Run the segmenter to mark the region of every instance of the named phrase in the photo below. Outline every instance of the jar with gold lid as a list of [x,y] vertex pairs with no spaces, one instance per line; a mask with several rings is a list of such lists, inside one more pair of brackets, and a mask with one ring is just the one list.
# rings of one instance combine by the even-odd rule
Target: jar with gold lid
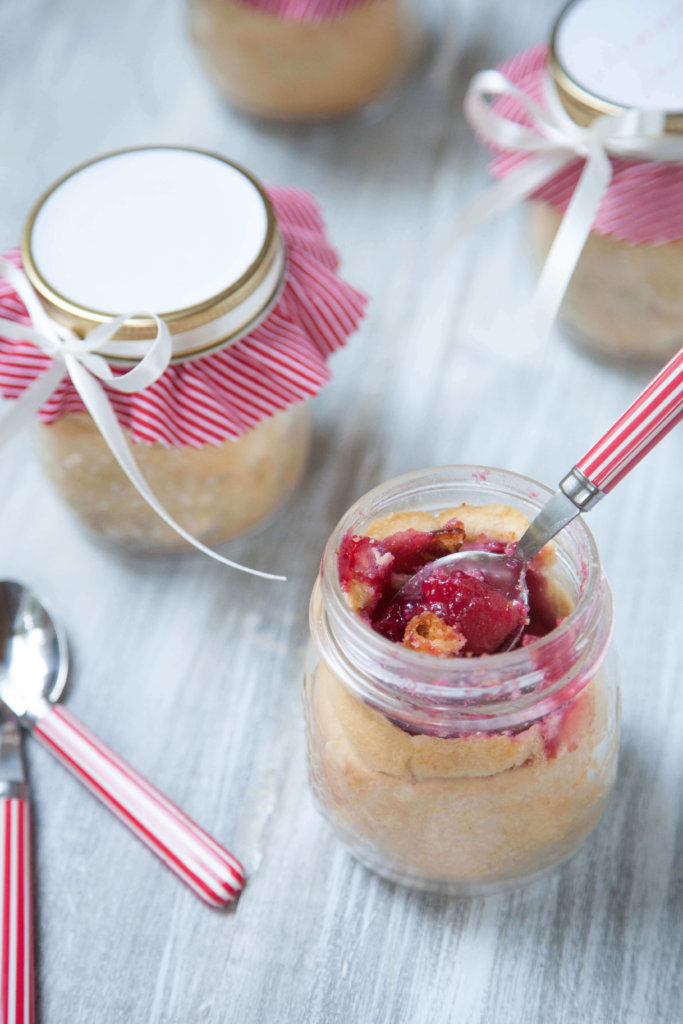
[[250,115],[263,119],[296,121],[326,119],[352,112],[383,99],[424,55],[427,37],[417,6],[406,0],[218,0],[189,0],[189,30],[205,67],[232,106]]
[[[218,155],[176,147],[146,147],[103,156],[70,172],[45,193],[28,217],[20,253],[11,254],[0,293],[0,392],[23,405],[43,377],[48,389],[39,404],[38,449],[46,474],[84,527],[99,539],[135,554],[187,551],[187,539],[212,548],[268,519],[295,486],[303,471],[310,442],[309,400],[330,377],[327,356],[346,341],[362,316],[364,299],[335,274],[336,258],[326,239],[319,210],[309,194],[290,188],[265,189],[252,174]],[[162,331],[169,345],[164,359],[157,350]]]
[[470,96],[470,119],[497,151],[490,169],[502,188],[529,199],[528,219],[531,248],[541,274],[536,297],[537,319],[547,328],[556,312],[564,331],[589,353],[609,359],[664,362],[683,345],[683,93],[677,49],[683,30],[683,12],[675,0],[656,0],[647,6],[632,0],[615,6],[610,0],[572,0],[556,19],[549,45],[538,45],[505,61],[499,68],[507,83],[495,88],[497,98],[490,111],[506,123],[483,125]]
[[468,592],[459,632],[425,612],[399,625],[389,597],[421,565],[463,545],[506,545],[517,539],[551,492],[540,484],[515,474],[476,466],[451,466],[411,473],[382,484],[353,504],[330,536],[310,604],[311,636],[304,693],[310,782],[317,805],[351,852],[367,866],[393,880],[419,888],[461,894],[483,894],[509,889],[538,878],[575,852],[600,820],[616,777],[619,712],[616,668],[611,650],[612,604],[595,545],[586,525],[578,518],[535,558],[529,571],[529,612],[520,643],[500,653],[500,623],[507,629],[500,593],[499,607]]

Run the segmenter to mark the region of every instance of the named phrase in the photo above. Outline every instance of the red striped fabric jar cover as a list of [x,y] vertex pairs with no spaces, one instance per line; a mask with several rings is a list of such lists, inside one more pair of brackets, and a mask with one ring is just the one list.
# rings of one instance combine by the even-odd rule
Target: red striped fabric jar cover
[[[310,440],[309,400],[330,378],[328,359],[358,326],[366,302],[361,293],[337,277],[337,256],[327,240],[318,205],[308,193],[292,188],[264,188],[248,172],[217,155],[173,147],[150,147],[107,155],[73,171],[42,196],[28,220],[20,250],[8,252],[0,292],[0,393],[19,407],[51,372],[56,376],[38,410],[39,455],[50,479],[84,526],[102,540],[132,552],[190,551],[176,524],[201,544],[212,548],[269,518],[296,484],[304,468]],[[169,359],[142,388],[122,389],[148,357],[156,329],[151,314],[157,312],[169,335]],[[49,347],[31,336],[45,310],[64,347],[58,363]],[[126,433],[135,466],[124,464],[109,429]],[[120,312],[124,322],[89,355],[77,347],[92,345]],[[144,489],[145,482],[173,523],[164,520]],[[101,424],[103,402],[113,414],[114,427]],[[24,269],[28,282],[15,281],[10,264]],[[144,478],[142,487],[129,481],[138,469]]]
[[[538,161],[540,150],[508,143],[516,129],[533,131],[549,153],[548,127],[564,131],[563,120],[576,132],[575,142],[561,135],[556,138],[556,151],[567,141],[564,162],[527,190],[530,241],[535,259],[548,279],[553,244],[562,225],[571,216],[578,229],[579,193],[589,191],[586,152],[592,142],[580,134],[590,130],[603,139],[607,181],[596,193],[585,229],[589,236],[567,266],[567,280],[558,291],[559,322],[569,336],[588,352],[613,359],[665,361],[683,345],[683,97],[674,50],[683,30],[683,8],[673,0],[656,0],[648,6],[630,2],[616,7],[608,0],[575,0],[563,10],[554,27],[550,44],[536,45],[502,63],[498,69],[508,84],[498,90],[491,110],[507,124],[507,139],[483,129],[481,135],[495,150],[490,172],[510,193]],[[476,114],[470,118],[477,129],[483,128]],[[638,126],[629,142],[630,122]]]
[[188,0],[189,30],[206,71],[231,105],[254,117],[285,122],[328,119],[383,102],[424,53],[427,35],[422,26],[417,4],[409,0]]

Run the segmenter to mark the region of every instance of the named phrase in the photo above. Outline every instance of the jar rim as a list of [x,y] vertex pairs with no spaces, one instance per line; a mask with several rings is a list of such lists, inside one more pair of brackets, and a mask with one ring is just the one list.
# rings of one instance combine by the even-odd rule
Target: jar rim
[[[357,684],[366,697],[376,688],[369,680],[372,664],[381,666],[395,697],[400,694],[444,708],[482,703],[491,709],[517,702],[527,708],[532,697],[565,689],[569,683],[579,688],[593,675],[604,656],[612,630],[611,600],[592,533],[580,517],[568,525],[556,539],[558,557],[566,563],[570,555],[581,556],[579,586],[574,607],[556,628],[530,645],[511,651],[470,658],[440,658],[396,644],[373,630],[346,602],[339,581],[337,562],[339,542],[344,535],[365,519],[366,524],[388,512],[392,501],[397,511],[399,495],[412,499],[459,486],[480,490],[484,505],[487,498],[508,499],[517,508],[522,500],[530,510],[539,509],[555,491],[529,477],[491,467],[472,465],[455,465],[429,468],[397,476],[366,493],[346,511],[331,534],[323,554],[320,578],[323,602],[332,620],[331,629],[341,647],[350,644],[361,668]],[[555,679],[553,685],[547,685],[547,665],[562,663],[570,647],[572,651],[572,670]],[[595,619],[595,593],[601,594],[604,625],[600,630],[587,628]],[[414,501],[407,507],[425,507]]]

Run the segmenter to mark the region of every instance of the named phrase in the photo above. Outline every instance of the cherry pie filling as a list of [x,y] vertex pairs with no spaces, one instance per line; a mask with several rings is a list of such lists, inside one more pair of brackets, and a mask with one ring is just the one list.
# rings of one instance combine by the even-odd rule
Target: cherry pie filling
[[528,602],[513,600],[489,584],[481,573],[438,565],[422,580],[421,593],[403,596],[402,587],[416,572],[445,555],[458,551],[483,550],[511,555],[514,545],[483,536],[474,541],[466,541],[464,525],[455,518],[433,531],[404,529],[381,539],[347,533],[341,542],[338,559],[340,583],[351,605],[374,630],[391,641],[439,657],[474,657],[503,651],[512,637],[519,634],[515,647],[528,645],[549,633],[560,621],[550,603],[547,582],[540,568],[532,560],[527,567]]

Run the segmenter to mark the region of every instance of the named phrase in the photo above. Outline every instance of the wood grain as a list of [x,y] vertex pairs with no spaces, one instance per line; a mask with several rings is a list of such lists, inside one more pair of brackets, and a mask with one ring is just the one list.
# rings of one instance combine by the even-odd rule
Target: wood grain
[[508,896],[482,900],[440,899],[386,885],[353,862],[315,812],[307,791],[299,690],[307,631],[307,601],[324,541],[343,510],[367,488],[396,473],[431,464],[470,462],[503,466],[554,484],[648,380],[647,369],[628,371],[586,360],[556,333],[544,348],[534,343],[523,301],[534,279],[526,259],[521,214],[508,214],[442,257],[448,224],[485,183],[485,161],[459,111],[470,74],[545,36],[555,9],[542,0],[461,0],[435,9],[446,13],[433,72],[380,124],[349,122],[292,132],[266,130],[228,112],[206,82],[185,36],[183,6],[170,0],[120,0],[115,4],[70,0],[5,0],[0,10],[0,244],[14,245],[30,203],[56,176],[101,151],[148,142],[175,142],[216,149],[251,167],[265,182],[297,184],[319,195],[348,277],[373,297],[364,329],[334,361],[335,379],[316,402],[316,444],[306,480],[272,530],[234,545],[234,557],[286,570],[290,581],[280,589],[190,557],[177,563],[122,561],[90,545],[39,475],[27,435],[12,441],[0,454],[0,573],[28,581],[62,613],[74,652],[68,706],[243,860],[251,878],[237,909],[224,915],[205,909],[39,748],[29,748],[36,826],[41,1010],[46,1024],[305,1024],[676,1024],[683,1019],[681,918],[683,914],[681,571],[683,520],[682,432],[673,432],[590,517],[615,597],[623,683],[623,753],[617,792],[601,827],[571,863],[545,882]]

